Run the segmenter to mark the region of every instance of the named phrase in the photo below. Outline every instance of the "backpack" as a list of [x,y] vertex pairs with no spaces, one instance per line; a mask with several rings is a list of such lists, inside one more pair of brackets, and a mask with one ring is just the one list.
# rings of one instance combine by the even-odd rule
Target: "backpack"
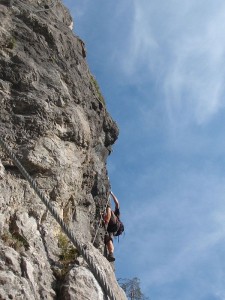
[[124,224],[119,220],[121,219],[117,218],[117,230],[115,234],[114,232],[114,236],[118,236],[122,234],[124,231]]
[[119,217],[116,216],[112,210],[112,216],[110,222],[109,221],[108,231],[113,233],[114,236],[118,236],[122,234],[124,231],[124,224],[120,221]]

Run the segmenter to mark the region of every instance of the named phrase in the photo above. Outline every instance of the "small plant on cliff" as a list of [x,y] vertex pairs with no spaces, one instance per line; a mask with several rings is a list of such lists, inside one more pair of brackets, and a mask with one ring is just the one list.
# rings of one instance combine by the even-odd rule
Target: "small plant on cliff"
[[97,92],[99,97],[99,101],[105,106],[105,101],[100,89],[99,85],[98,85],[97,81],[94,76],[90,74],[92,84],[93,84]]
[[16,44],[16,39],[13,37],[12,37],[7,41],[6,48],[13,49],[15,48]]
[[67,237],[64,233],[60,232],[58,236],[58,247],[59,247],[61,251],[60,250],[59,260],[62,264],[66,266],[75,261],[79,254],[78,250],[73,246]]
[[58,281],[61,282],[63,281],[66,275],[70,269],[70,265],[73,264],[79,255],[79,253],[77,249],[73,246],[64,233],[60,232],[57,237],[58,239],[58,246],[60,250],[59,259],[59,261],[60,265],[56,268],[53,269],[54,274]]

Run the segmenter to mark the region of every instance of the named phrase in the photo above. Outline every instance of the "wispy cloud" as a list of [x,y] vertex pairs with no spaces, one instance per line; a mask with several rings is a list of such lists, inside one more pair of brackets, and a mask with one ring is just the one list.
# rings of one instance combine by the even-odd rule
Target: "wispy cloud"
[[191,122],[198,124],[202,124],[210,120],[219,110],[225,106],[224,96],[223,98],[224,89],[225,61],[224,63],[225,45],[224,33],[225,29],[224,21],[225,17],[225,4],[221,1],[218,3],[212,2],[207,4],[203,1],[195,1],[192,0],[179,2],[175,1],[166,2],[162,1],[157,2],[153,1],[135,1],[132,20],[129,24],[130,28],[130,34],[125,42],[126,50],[124,53],[122,66],[126,75],[132,77],[137,83],[142,80],[146,80],[146,75],[150,81],[153,77],[158,86],[156,87],[164,91],[164,100],[167,106],[167,112],[170,119],[175,127],[178,122],[185,127]]
[[180,120],[194,121],[200,124],[209,120],[225,104],[223,96],[224,86],[224,55],[225,51],[224,30],[223,22],[225,15],[224,8],[219,8],[217,13],[210,22],[205,21],[205,28],[199,30],[197,27],[195,32],[179,32],[174,44],[173,53],[174,57],[169,65],[165,78],[164,85],[167,102],[171,117],[178,116]]
[[143,64],[147,66],[152,69],[155,65],[156,62],[157,52],[159,50],[159,46],[156,39],[151,31],[151,27],[149,23],[149,19],[147,18],[146,14],[149,10],[149,3],[146,7],[145,6],[146,10],[144,10],[144,6],[140,5],[135,2],[134,5],[133,15],[131,16],[130,27],[130,35],[128,36],[128,40],[126,40],[126,54],[124,55],[123,64],[124,72],[129,76],[133,76],[137,79],[136,73],[142,69],[143,69]]

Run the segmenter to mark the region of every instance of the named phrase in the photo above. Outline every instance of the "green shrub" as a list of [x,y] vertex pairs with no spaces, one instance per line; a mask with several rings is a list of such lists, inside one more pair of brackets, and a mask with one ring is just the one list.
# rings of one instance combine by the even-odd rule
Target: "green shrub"
[[60,249],[60,251],[59,260],[62,264],[67,265],[75,261],[79,254],[78,250],[73,246],[65,234],[61,232],[58,236],[58,246]]
[[79,254],[78,250],[73,246],[67,237],[64,233],[60,232],[57,237],[58,237],[58,246],[60,249],[59,260],[60,266],[59,264],[58,268],[53,270],[54,274],[59,281],[63,281],[66,275],[70,269],[70,265],[74,263]]

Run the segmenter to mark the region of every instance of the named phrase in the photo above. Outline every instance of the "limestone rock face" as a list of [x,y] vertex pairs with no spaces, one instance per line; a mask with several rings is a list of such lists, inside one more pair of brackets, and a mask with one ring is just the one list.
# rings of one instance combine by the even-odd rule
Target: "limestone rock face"
[[[103,233],[100,228],[94,247],[92,243],[100,216],[100,212],[106,203],[110,187],[106,165],[106,161],[112,146],[118,136],[118,127],[108,113],[96,82],[89,69],[86,60],[86,50],[83,41],[72,32],[73,21],[68,11],[59,0],[52,1],[32,0],[23,1],[17,0],[0,0],[0,136],[11,148],[51,202],[65,222],[88,248],[96,263],[108,279],[112,289],[119,300],[127,299],[118,285],[112,267],[103,254]],[[6,153],[0,147],[0,299],[50,299],[108,299],[106,295],[85,262],[68,241],[55,221]]]

